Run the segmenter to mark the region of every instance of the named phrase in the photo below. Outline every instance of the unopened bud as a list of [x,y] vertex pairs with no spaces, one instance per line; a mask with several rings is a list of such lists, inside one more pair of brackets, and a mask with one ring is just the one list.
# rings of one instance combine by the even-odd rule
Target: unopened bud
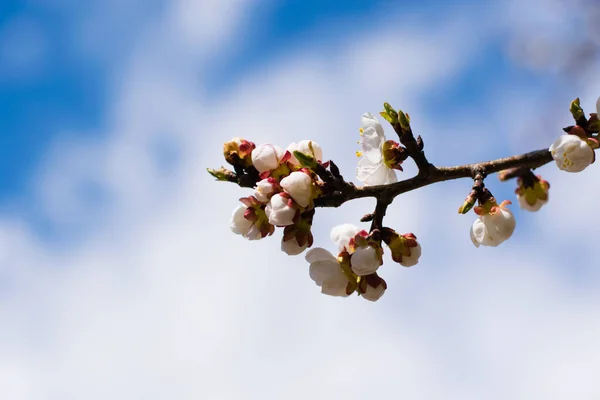
[[581,99],[577,98],[571,102],[570,107],[570,111],[575,121],[579,121],[580,119],[584,118],[584,112],[580,105],[580,100]]
[[209,168],[207,168],[207,172],[217,179],[219,181],[224,181],[235,182],[237,178],[237,177],[234,172],[228,170],[223,167],[221,167],[221,168],[217,170]]
[[389,118],[390,119],[386,118],[386,120],[392,124],[398,123],[398,114],[394,109],[389,103],[384,103],[384,106],[385,112]]

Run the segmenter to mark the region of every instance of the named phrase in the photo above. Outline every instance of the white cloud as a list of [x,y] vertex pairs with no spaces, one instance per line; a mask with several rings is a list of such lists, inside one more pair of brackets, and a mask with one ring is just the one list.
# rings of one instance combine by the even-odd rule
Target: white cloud
[[[468,182],[449,183],[413,192],[396,200],[387,219],[392,227],[416,233],[425,249],[420,264],[410,269],[386,265],[382,272],[391,288],[379,303],[323,297],[308,276],[302,257],[291,258],[279,251],[279,235],[252,244],[229,232],[227,220],[243,190],[212,181],[203,168],[221,165],[220,142],[240,134],[258,142],[276,141],[280,144],[314,137],[349,179],[354,173],[353,149],[360,113],[387,100],[409,107],[465,66],[473,55],[473,42],[464,41],[467,31],[451,26],[434,30],[382,30],[358,37],[330,52],[305,48],[267,66],[268,70],[247,77],[244,84],[213,99],[193,89],[193,67],[202,57],[181,55],[172,62],[189,64],[171,69],[161,55],[172,51],[142,43],[117,83],[106,142],[60,142],[44,166],[45,174],[40,177],[40,203],[58,226],[95,214],[97,209],[77,192],[81,182],[98,182],[111,200],[110,207],[88,222],[85,240],[76,247],[56,249],[38,241],[24,224],[8,221],[0,223],[3,247],[0,274],[10,287],[0,294],[0,346],[0,394],[7,398],[191,398],[222,399],[259,398],[359,398],[396,395],[414,399],[457,398],[565,398],[574,392],[578,398],[592,398],[597,387],[591,373],[599,366],[597,281],[588,282],[588,289],[564,282],[564,269],[544,252],[557,243],[555,235],[542,233],[544,241],[525,243],[510,241],[498,249],[474,249],[467,236],[472,217],[455,214],[468,189]],[[182,31],[162,31],[164,43],[190,43],[223,35],[222,26],[235,26],[230,20],[192,30],[197,4],[179,2],[167,19],[182,25]],[[332,210],[317,210],[315,233],[318,245],[329,248],[328,231],[334,223],[355,222],[374,205],[366,199]],[[153,144],[157,137],[169,137],[181,151],[177,167],[167,175],[162,174]],[[392,45],[371,45],[379,36],[400,38],[405,52],[399,56]],[[572,236],[592,232],[594,228],[577,220]],[[593,259],[578,258],[576,268],[593,267]],[[437,118],[414,108],[413,119]],[[568,191],[554,188],[552,204]],[[553,220],[541,219],[545,232],[551,232]],[[443,133],[425,136],[433,144]],[[570,181],[585,190],[585,179]],[[435,63],[442,56],[445,68]]]

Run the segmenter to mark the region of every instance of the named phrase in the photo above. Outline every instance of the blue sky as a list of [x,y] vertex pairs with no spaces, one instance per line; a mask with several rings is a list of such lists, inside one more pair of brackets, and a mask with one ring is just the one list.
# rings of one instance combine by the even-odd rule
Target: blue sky
[[[599,47],[600,41],[585,24],[588,8],[554,0],[467,2],[173,0],[168,2],[133,0],[43,2],[34,0],[0,3],[0,327],[0,397],[14,399],[79,398],[201,398],[214,399],[361,398],[397,394],[410,399],[440,399],[451,393],[462,399],[596,398],[599,394],[594,373],[600,366],[598,309],[600,282],[594,251],[598,229],[588,216],[598,197],[596,164],[580,174],[568,175],[549,165],[539,171],[552,184],[550,202],[536,215],[517,209],[513,183],[486,182],[498,199],[512,199],[518,226],[513,238],[497,248],[474,248],[467,235],[475,215],[458,216],[456,210],[472,185],[466,181],[447,182],[402,195],[389,209],[386,221],[392,228],[417,234],[424,250],[420,264],[409,269],[394,267],[388,260],[381,269],[390,289],[378,303],[323,297],[308,276],[304,257],[289,257],[280,251],[279,235],[253,243],[229,232],[229,218],[244,190],[214,182],[204,169],[222,165],[221,145],[235,136],[282,145],[305,139],[315,139],[348,179],[354,175],[360,114],[378,111],[385,100],[410,113],[415,131],[423,136],[430,161],[443,166],[501,157],[548,146],[570,122],[567,105],[577,95],[591,112],[600,91],[597,53],[583,59],[574,50]],[[374,205],[366,198],[335,209],[318,210],[314,225],[315,245],[333,250],[328,233],[335,224],[354,223]],[[348,380],[370,382],[348,390]],[[408,164],[403,176],[416,172]],[[575,66],[565,70],[565,59]]]

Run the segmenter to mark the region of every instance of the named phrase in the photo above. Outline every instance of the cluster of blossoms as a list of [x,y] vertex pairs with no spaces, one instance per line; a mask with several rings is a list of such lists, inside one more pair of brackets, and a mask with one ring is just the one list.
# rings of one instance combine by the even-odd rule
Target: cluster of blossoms
[[[281,249],[289,255],[299,255],[313,244],[312,226],[316,201],[319,206],[338,206],[346,200],[364,196],[367,191],[345,181],[332,161],[323,162],[322,148],[314,141],[308,140],[290,144],[286,150],[271,144],[256,145],[244,139],[236,138],[224,144],[225,160],[234,167],[235,172],[224,169],[208,171],[219,180],[234,182],[243,187],[253,188],[253,194],[240,199],[241,204],[233,211],[230,230],[250,240],[257,240],[272,235],[277,227],[283,227]],[[367,195],[376,197],[378,201],[375,213],[365,215],[361,221],[373,221],[370,231],[348,224],[333,227],[331,238],[338,248],[337,256],[322,248],[314,248],[306,253],[310,276],[321,289],[324,294],[341,297],[356,293],[367,300],[376,301],[386,292],[387,284],[377,273],[383,263],[384,243],[388,248],[394,261],[406,267],[416,265],[421,255],[421,247],[413,233],[400,234],[382,224],[386,209],[395,195],[402,193],[403,185],[412,184],[411,180],[406,180],[393,188],[370,188]],[[444,180],[443,171],[428,163],[423,152],[423,140],[413,137],[409,116],[386,103],[380,115],[390,123],[400,139],[401,144],[393,140],[387,140],[381,123],[370,113],[362,114],[360,135],[356,178],[366,186],[390,185],[397,182],[396,170],[403,171],[402,164],[408,157],[413,158],[419,169],[420,184],[432,174],[439,174],[425,184]],[[477,216],[470,229],[470,236],[474,246],[497,246],[511,237],[516,227],[515,217],[508,207],[512,203],[506,199],[499,204],[484,184],[487,169],[495,165],[490,162],[459,167],[469,171],[460,177],[473,176],[474,184],[458,213],[465,214],[472,209]],[[579,172],[595,161],[595,150],[600,147],[598,136],[600,129],[600,98],[596,104],[597,112],[586,118],[577,98],[570,105],[576,125],[565,128],[566,133],[558,138],[548,149],[559,169],[569,172]],[[500,171],[496,168],[501,180],[517,178],[516,198],[521,208],[527,211],[535,212],[548,202],[550,184],[538,175],[534,175],[530,167],[518,167]],[[542,154],[548,160],[548,153],[543,149]]]
[[382,296],[387,288],[386,282],[376,273],[383,263],[383,251],[382,242],[386,244],[391,252],[393,260],[406,267],[416,265],[421,254],[421,247],[412,233],[400,235],[390,228],[375,229],[369,233],[349,223],[332,228],[331,239],[338,247],[338,253],[337,257],[323,248],[313,248],[306,255],[306,259],[310,264],[309,275],[321,289],[322,294],[344,297],[356,292],[369,301],[376,301]]
[[286,151],[275,145],[265,144],[257,146],[253,143],[243,139],[236,138],[224,145],[224,158],[241,173],[251,173],[257,176],[253,195],[240,199],[241,204],[233,212],[231,223],[232,231],[250,240],[257,240],[273,234],[275,227],[284,227],[284,232],[281,247],[283,251],[290,255],[297,255],[312,245],[313,239],[311,228],[314,211],[313,201],[320,193],[317,174],[310,169],[302,166],[298,158],[304,156],[313,162],[321,163],[322,150],[316,142],[308,140],[290,144]]
[[[224,154],[226,161],[234,167],[236,174],[224,169],[208,171],[220,180],[230,180],[249,179],[254,190],[252,195],[240,199],[241,204],[233,211],[230,230],[250,240],[257,240],[272,235],[277,227],[284,227],[281,248],[287,255],[297,255],[313,245],[313,237],[311,230],[314,213],[314,200],[320,196],[326,186],[316,173],[317,169],[328,167],[330,162],[323,162],[322,148],[315,141],[307,140],[290,144],[286,150],[271,144],[256,145],[245,139],[236,138],[224,144]],[[377,301],[386,290],[387,284],[376,272],[383,263],[383,242],[388,246],[393,260],[407,267],[415,265],[421,254],[421,247],[412,233],[401,235],[389,228],[373,229],[369,232],[352,225],[347,224],[333,228],[332,239],[339,247],[338,257],[321,248],[316,248],[307,253],[306,258],[310,265],[310,277],[322,288],[322,293],[334,296],[347,296],[354,292],[371,301]],[[382,177],[388,183],[396,181],[392,168],[398,168],[401,162],[398,157],[392,164],[393,153],[399,151],[400,145],[385,140],[382,126],[368,113],[363,118],[363,126],[365,157],[379,165],[371,165],[364,160],[358,164],[369,171],[364,174],[372,177],[371,184],[378,184]]]

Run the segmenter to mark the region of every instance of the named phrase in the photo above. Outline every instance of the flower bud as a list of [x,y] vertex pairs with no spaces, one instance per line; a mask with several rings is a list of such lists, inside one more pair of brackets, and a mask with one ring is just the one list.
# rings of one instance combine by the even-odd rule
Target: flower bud
[[254,197],[259,201],[264,203],[268,202],[270,198],[279,188],[277,181],[273,178],[269,177],[258,182],[254,193]]
[[236,166],[248,167],[252,165],[252,161],[251,154],[256,147],[254,143],[237,137],[228,142],[224,143],[223,150],[224,156],[227,162],[232,165]]
[[313,236],[311,230],[312,219],[314,214],[314,209],[301,213],[299,218],[294,218],[294,224],[285,226],[282,241],[282,250],[290,255],[295,255],[300,253],[313,244]]
[[542,180],[540,176],[535,177],[532,173],[531,176],[521,177],[517,180],[518,187],[515,191],[521,209],[533,212],[538,211],[542,206],[548,202],[548,195],[550,184],[546,181]]
[[285,238],[282,238],[281,249],[287,254],[293,256],[293,255],[297,255],[301,253],[308,248],[308,242],[304,243],[304,245],[299,245],[296,237],[292,237],[292,238],[286,241]]
[[320,146],[317,142],[310,140],[303,140],[297,143],[292,143],[288,146],[287,151],[289,151],[291,155],[290,161],[293,165],[297,166],[301,165],[300,161],[294,156],[294,151],[298,151],[310,157],[319,162],[321,162],[323,157],[322,150]]
[[271,198],[265,209],[266,215],[270,224],[277,226],[283,226],[292,225],[294,222],[294,218],[298,210],[294,206],[292,199],[284,193],[279,193],[271,197]]
[[233,232],[241,235],[245,237],[250,240],[256,240],[262,238],[260,230],[256,227],[252,221],[245,219],[244,215],[246,211],[246,207],[240,204],[234,211],[231,220],[230,227]]
[[581,119],[585,117],[584,112],[580,105],[580,100],[581,99],[577,98],[576,99],[572,101],[570,107],[570,111],[575,121],[579,121]]
[[421,255],[421,247],[415,235],[411,233],[400,235],[391,229],[384,233],[384,240],[391,251],[393,260],[406,267],[410,267],[416,265]]
[[237,178],[235,174],[231,171],[221,167],[220,169],[214,170],[216,169],[207,168],[207,172],[214,177],[219,181],[223,181],[236,182]]
[[381,249],[370,245],[357,247],[351,256],[350,261],[352,270],[356,275],[361,276],[369,275],[377,271],[377,270],[382,264]]
[[395,169],[403,171],[401,164],[405,160],[407,156],[405,152],[405,149],[396,142],[392,140],[388,140],[383,143],[382,149],[383,161],[386,166],[391,169]]
[[279,165],[285,153],[280,147],[274,145],[268,144],[263,144],[258,146],[252,150],[251,157],[252,163],[259,173],[276,169]]
[[284,191],[290,195],[299,206],[303,207],[307,207],[313,199],[315,191],[313,186],[313,182],[310,176],[306,173],[300,171],[296,171],[281,180],[280,184]]
[[374,274],[367,276],[363,277],[358,287],[359,288],[359,292],[364,299],[374,302],[381,298],[387,289],[387,285],[385,281],[376,274]]
[[232,215],[230,227],[233,232],[241,235],[250,240],[257,240],[272,234],[274,231],[274,226],[269,223],[262,204],[259,203],[254,197],[250,196],[250,197],[239,199],[244,204],[235,209]]
[[587,141],[575,135],[566,134],[568,135],[562,135],[551,145],[549,149],[559,169],[569,172],[581,172],[594,161],[595,157],[594,151]]
[[475,211],[480,217],[473,223],[470,234],[473,243],[477,248],[481,245],[495,247],[511,237],[516,226],[516,222],[512,212],[505,206],[512,203],[505,201],[498,206],[495,201],[490,201],[481,207],[475,207]]

